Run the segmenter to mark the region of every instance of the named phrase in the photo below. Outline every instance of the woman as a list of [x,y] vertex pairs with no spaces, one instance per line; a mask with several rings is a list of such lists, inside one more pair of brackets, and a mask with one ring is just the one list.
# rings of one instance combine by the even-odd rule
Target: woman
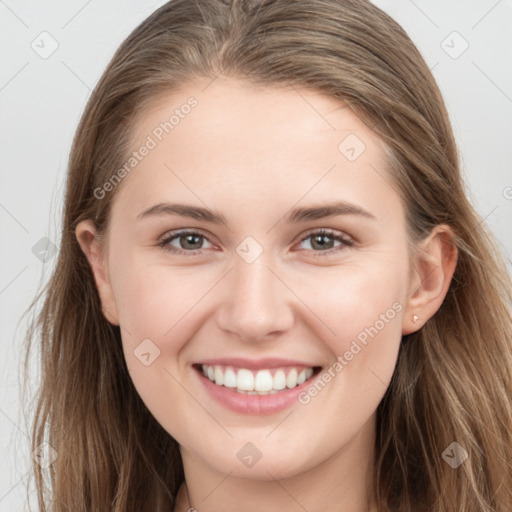
[[[144,21],[121,45],[92,94],[77,131],[70,160],[59,258],[40,317],[43,382],[33,429],[34,449],[47,439],[55,455],[50,471],[54,510],[113,511],[350,510],[356,512],[509,511],[512,503],[512,415],[510,281],[496,246],[464,194],[455,142],[441,94],[423,58],[397,23],[369,2],[324,0],[236,2],[172,0]],[[35,464],[41,511],[45,510],[43,469]]]

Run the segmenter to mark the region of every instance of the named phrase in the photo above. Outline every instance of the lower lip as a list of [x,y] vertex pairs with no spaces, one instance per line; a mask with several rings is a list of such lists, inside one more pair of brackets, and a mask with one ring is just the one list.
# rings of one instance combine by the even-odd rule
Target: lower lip
[[312,382],[317,376],[318,372],[313,373],[311,377],[302,384],[290,389],[279,391],[277,393],[265,395],[251,395],[239,393],[231,388],[224,386],[219,386],[203,375],[201,370],[194,368],[202,383],[213,398],[222,405],[231,410],[239,413],[255,415],[267,415],[279,412],[291,406],[293,403],[298,401],[298,395],[310,386]]

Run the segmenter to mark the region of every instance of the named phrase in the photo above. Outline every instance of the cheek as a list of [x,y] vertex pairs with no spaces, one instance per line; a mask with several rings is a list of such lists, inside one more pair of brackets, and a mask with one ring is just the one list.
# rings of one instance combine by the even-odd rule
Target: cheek
[[[161,413],[162,404],[172,396],[181,403],[187,403],[188,398],[174,377],[183,374],[181,353],[207,319],[208,312],[203,311],[205,303],[201,303],[215,283],[216,276],[212,273],[198,272],[197,268],[180,268],[162,265],[152,265],[142,258],[125,258],[118,264],[113,281],[115,285],[115,295],[121,326],[122,343],[126,362],[133,382],[140,396],[152,412]],[[196,405],[190,403],[191,410],[195,410]]]
[[391,329],[386,326],[399,324],[405,300],[406,280],[399,266],[393,267],[376,262],[372,265],[362,266],[355,265],[335,268],[322,272],[317,271],[313,274],[304,273],[297,277],[296,286],[300,287],[310,309],[323,321],[328,337],[337,343],[336,349],[343,349],[347,341],[359,337],[363,342],[365,329],[375,325],[379,331]]
[[[373,265],[339,267],[331,273],[317,273],[315,277],[306,275],[301,276],[303,289],[309,289],[308,298],[308,306],[316,313],[317,317],[312,328],[317,334],[322,333],[321,341],[328,347],[331,357],[330,376],[324,377],[331,382],[330,386],[350,401],[355,399],[351,406],[357,407],[357,400],[365,397],[368,402],[378,402],[390,381],[395,368],[401,337],[406,285],[404,267],[396,260],[393,265],[383,257],[381,262],[375,261]],[[352,390],[350,396],[346,396],[348,389]]]
[[[175,410],[178,403],[181,417],[186,417],[188,411],[197,411],[197,403],[187,394],[179,383],[182,377],[179,354],[188,341],[193,338],[195,331],[200,324],[198,303],[211,286],[205,279],[192,271],[150,264],[142,259],[125,257],[118,265],[112,279],[114,283],[116,302],[120,319],[123,350],[130,377],[139,395],[153,415],[162,425],[169,426],[170,411]],[[182,423],[171,422],[176,427]]]
[[191,268],[186,269],[162,265],[152,265],[142,258],[132,257],[124,260],[117,268],[116,274],[113,278],[115,298],[121,324],[133,335],[161,339],[171,333],[177,325],[185,322],[211,286],[205,279],[205,274]]

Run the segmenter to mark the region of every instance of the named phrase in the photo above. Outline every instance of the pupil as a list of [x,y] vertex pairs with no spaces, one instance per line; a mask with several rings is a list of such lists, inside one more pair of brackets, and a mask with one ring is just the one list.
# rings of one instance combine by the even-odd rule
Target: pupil
[[[324,242],[320,242],[319,247],[323,249],[326,249],[326,246],[330,244],[328,242],[326,243],[325,240],[331,238],[327,235],[319,235],[315,237],[314,236],[314,240],[313,247],[318,240],[322,240]],[[327,248],[331,248],[329,247],[327,247]]]
[[200,248],[200,242],[197,241],[202,237],[200,235],[196,235],[190,234],[189,235],[185,235],[181,238],[183,239],[184,238],[186,242],[185,245],[186,247],[189,242],[193,245],[194,245],[194,239],[196,240],[195,245],[199,245],[199,247],[187,247],[190,248],[195,249]]

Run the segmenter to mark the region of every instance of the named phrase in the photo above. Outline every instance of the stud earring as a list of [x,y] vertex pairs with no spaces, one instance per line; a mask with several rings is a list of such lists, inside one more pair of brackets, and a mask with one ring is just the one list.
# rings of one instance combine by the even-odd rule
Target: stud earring
[[412,317],[413,322],[416,323],[418,322],[419,318],[418,316],[414,314]]

